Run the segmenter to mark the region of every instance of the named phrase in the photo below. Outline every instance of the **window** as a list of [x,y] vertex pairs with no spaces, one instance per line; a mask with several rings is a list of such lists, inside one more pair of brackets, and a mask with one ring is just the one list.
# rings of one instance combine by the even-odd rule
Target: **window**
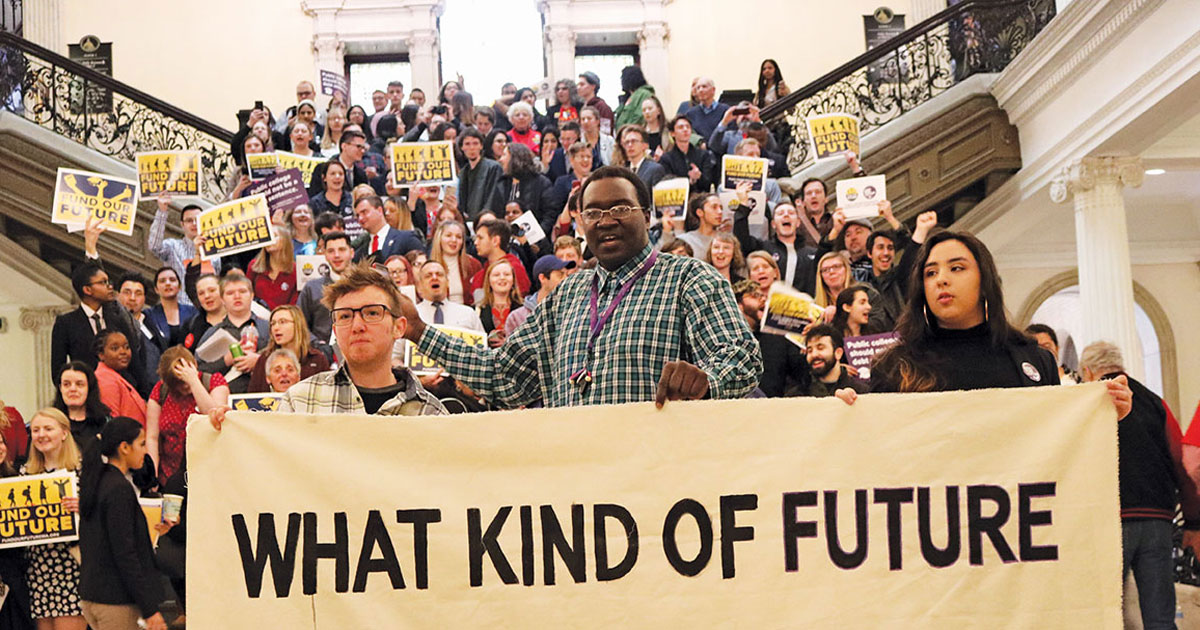
[[374,112],[371,96],[374,91],[379,90],[386,91],[389,81],[400,80],[404,85],[406,100],[413,86],[411,67],[407,54],[386,54],[384,55],[374,55],[346,56],[345,61],[347,75],[350,87],[350,104],[361,105],[369,116]]
[[[627,47],[623,46],[613,47],[591,47],[577,46],[575,60],[576,77],[581,73],[587,71],[595,73],[600,79],[601,84],[598,95],[606,101],[613,110],[618,107],[618,97],[622,92],[620,84],[621,72],[623,68],[640,63],[637,46]],[[664,112],[670,119],[674,111]]]

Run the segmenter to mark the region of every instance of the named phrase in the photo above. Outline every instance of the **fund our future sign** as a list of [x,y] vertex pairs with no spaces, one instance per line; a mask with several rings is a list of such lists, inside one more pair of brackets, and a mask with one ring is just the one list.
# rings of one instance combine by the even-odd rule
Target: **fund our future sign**
[[[210,534],[189,542],[189,615],[199,627],[254,628],[268,616],[283,627],[361,628],[386,617],[407,627],[714,627],[734,621],[741,627],[1120,628],[1120,535],[1116,481],[1116,418],[1103,387],[1062,388],[861,397],[853,408],[833,399],[728,401],[611,406],[510,412],[433,419],[360,417],[353,432],[343,431],[345,416],[298,417],[272,414],[232,414],[220,436],[201,418],[189,425],[191,525]],[[316,454],[332,461],[355,461],[343,469],[310,466]],[[396,458],[395,443],[411,445]]]

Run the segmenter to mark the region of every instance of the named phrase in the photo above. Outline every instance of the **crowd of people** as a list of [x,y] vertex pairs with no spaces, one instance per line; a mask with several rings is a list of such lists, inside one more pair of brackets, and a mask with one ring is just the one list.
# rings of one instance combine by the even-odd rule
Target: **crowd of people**
[[[272,217],[279,237],[269,246],[204,262],[198,255],[200,207],[159,197],[147,244],[163,265],[150,278],[133,271],[111,277],[97,251],[102,228],[85,227],[84,260],[70,276],[80,305],[54,322],[51,354],[57,395],[53,406],[34,412],[28,426],[11,407],[1,421],[9,475],[67,469],[81,472],[81,559],[66,542],[0,555],[0,577],[11,590],[0,611],[0,628],[134,628],[138,618],[162,628],[163,574],[183,604],[186,504],[180,521],[160,524],[158,548],[151,547],[135,497],[165,492],[186,495],[186,420],[198,411],[222,427],[232,395],[271,394],[282,412],[428,415],[526,407],[751,397],[836,396],[850,404],[871,392],[915,392],[1056,385],[1069,379],[1059,365],[1053,328],[1015,329],[1007,316],[998,271],[986,246],[970,234],[941,228],[936,213],[926,211],[905,226],[883,200],[876,220],[852,219],[831,205],[826,181],[813,178],[791,188],[781,143],[759,119],[759,110],[789,93],[777,63],[765,60],[752,101],[719,103],[712,80],[699,76],[672,117],[636,65],[623,69],[620,102],[611,105],[597,95],[601,80],[592,72],[556,82],[552,104],[541,113],[534,90],[506,84],[492,105],[478,106],[461,81],[448,81],[434,97],[394,81],[374,92],[369,108],[337,98],[321,109],[310,81],[297,85],[297,101],[276,118],[266,106],[252,110],[231,147],[238,169],[228,174],[230,198],[244,195],[251,182],[244,156],[277,150],[327,158],[312,174],[309,203]],[[1160,579],[1171,580],[1158,555],[1179,492],[1190,529],[1200,529],[1195,490],[1200,466],[1184,469],[1179,444],[1200,448],[1200,434],[1186,438],[1163,401],[1126,375],[1115,347],[1102,344],[1084,351],[1080,380],[1106,380],[1120,421],[1122,510],[1127,522],[1126,563],[1138,578],[1144,612],[1166,606]],[[453,140],[459,176],[457,186],[395,187],[389,177],[391,143]],[[750,222],[749,187],[723,192],[717,164],[725,153],[768,159],[766,226]],[[807,294],[821,310],[799,339],[762,331],[767,296],[777,284]],[[894,331],[899,341],[872,364],[868,382],[845,360],[845,339]],[[692,193],[682,219],[654,210],[652,188],[668,177],[687,178]],[[299,288],[296,255],[321,255],[329,271]],[[416,373],[405,365],[408,345],[441,366],[436,373]],[[535,242],[517,220],[531,212],[546,235]],[[166,238],[166,225],[178,218],[184,237]],[[865,174],[855,154],[845,155],[852,174]],[[453,329],[475,332],[484,342],[471,344]]]

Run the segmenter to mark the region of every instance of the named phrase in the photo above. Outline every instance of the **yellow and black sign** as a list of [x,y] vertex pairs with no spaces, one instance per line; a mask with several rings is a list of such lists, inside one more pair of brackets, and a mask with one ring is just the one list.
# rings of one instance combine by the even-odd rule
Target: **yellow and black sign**
[[196,197],[200,195],[200,157],[198,151],[159,151],[153,152],[137,153],[136,159],[141,198],[155,198],[167,192],[174,195]]
[[245,156],[247,169],[252,180],[259,180],[274,175],[279,164],[277,153],[269,153],[247,154]]
[[0,480],[0,548],[8,548],[78,540],[77,517],[62,505],[63,498],[77,497],[75,474],[69,471],[61,471],[53,473],[13,477]]
[[722,159],[722,187],[727,190],[735,190],[738,184],[745,181],[750,182],[752,192],[764,189],[768,166],[768,162],[765,158],[731,155],[726,154]]
[[[404,365],[417,374],[434,374],[441,368],[439,364],[419,352],[413,343],[405,341]],[[481,346],[486,344],[486,335],[482,332],[444,325],[433,325],[433,327],[448,335],[461,339],[471,345]]]
[[810,141],[810,146],[817,161],[836,158],[842,159],[846,151],[859,153],[859,124],[856,116],[839,112],[810,117],[806,119]]
[[270,211],[264,194],[257,194],[212,207],[199,215],[199,230],[204,240],[200,255],[203,260],[209,260],[218,256],[237,253],[270,245],[276,241],[276,233],[270,220]]
[[70,228],[82,228],[91,216],[97,218],[106,229],[125,235],[132,234],[139,194],[137,182],[102,174],[71,169],[59,168],[57,173],[51,223],[66,225]]
[[688,178],[672,178],[661,182],[653,188],[653,204],[660,217],[669,215],[680,223],[685,218],[690,184]]
[[760,327],[761,331],[782,335],[791,333],[802,334],[808,325],[822,317],[825,311],[807,294],[797,291],[777,281],[772,285],[768,294],[766,309]]
[[456,165],[451,141],[396,143],[392,145],[392,153],[394,177],[394,184],[398,187],[418,185],[447,184],[457,183]]
[[278,165],[281,169],[286,170],[295,168],[299,170],[304,184],[306,187],[310,185],[312,174],[317,165],[324,163],[328,159],[317,157],[309,157],[287,152],[277,151],[276,153]]
[[275,393],[254,393],[252,394],[234,394],[229,397],[229,402],[232,409],[236,411],[276,411],[283,394]]

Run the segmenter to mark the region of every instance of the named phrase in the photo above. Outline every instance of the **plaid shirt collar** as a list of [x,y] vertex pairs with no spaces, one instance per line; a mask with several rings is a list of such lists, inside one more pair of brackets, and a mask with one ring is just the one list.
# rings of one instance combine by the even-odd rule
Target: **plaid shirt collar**
[[[391,370],[398,383],[403,384],[403,389],[394,397],[383,404],[376,415],[443,415],[447,413],[436,397],[423,388],[407,368],[396,367]],[[350,377],[347,366],[344,362],[332,375],[332,383],[335,391],[334,398],[344,404],[349,403],[353,409],[361,411],[361,400],[357,393],[357,389]],[[421,412],[417,414],[404,413],[399,410],[410,401],[421,402]]]
[[599,293],[605,293],[621,286],[631,278],[645,262],[653,250],[652,246],[648,242],[647,245],[624,264],[614,271],[609,271],[597,263],[595,270],[598,279]]

